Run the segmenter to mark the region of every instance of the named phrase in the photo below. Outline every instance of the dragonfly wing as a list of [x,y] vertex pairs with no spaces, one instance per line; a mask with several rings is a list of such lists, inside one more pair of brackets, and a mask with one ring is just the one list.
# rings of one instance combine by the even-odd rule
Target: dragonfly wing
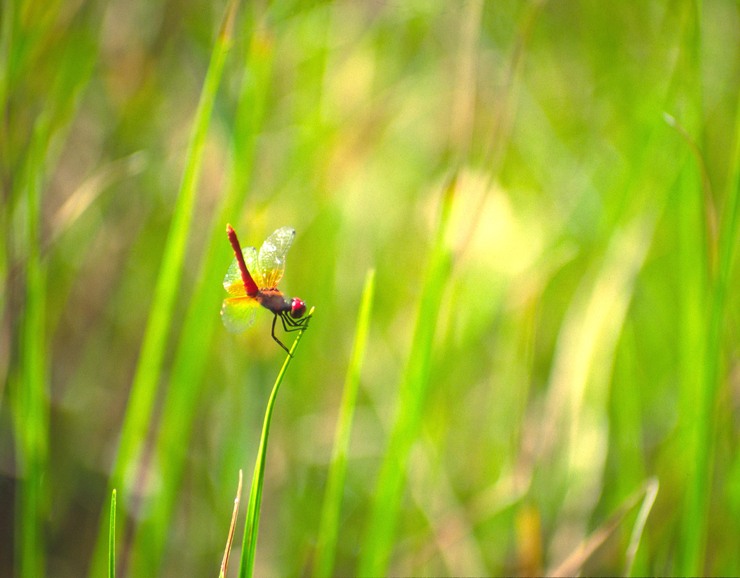
[[259,289],[265,288],[262,272],[259,266],[259,262],[257,248],[250,246],[243,249],[243,253],[246,265],[248,270],[252,276]]
[[264,285],[259,288],[275,288],[283,276],[285,269],[285,261],[286,255],[295,237],[296,232],[293,228],[287,227],[282,227],[271,234],[264,242],[259,252],[258,261],[258,265]]
[[253,324],[256,308],[260,306],[258,301],[252,297],[245,296],[224,299],[221,311],[223,324],[229,332],[236,333],[241,333],[247,330]]
[[227,271],[223,281],[223,286],[230,295],[239,296],[246,296],[246,290],[241,275],[237,260],[235,257],[231,263]]

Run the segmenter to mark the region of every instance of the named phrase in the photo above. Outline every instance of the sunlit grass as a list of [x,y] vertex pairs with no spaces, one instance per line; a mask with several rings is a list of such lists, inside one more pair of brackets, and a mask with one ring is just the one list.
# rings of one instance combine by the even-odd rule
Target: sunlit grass
[[[735,3],[621,4],[529,2],[355,0],[193,3],[175,5],[132,1],[128,3],[3,3],[0,18],[0,536],[0,574],[22,577],[100,575],[215,575],[220,561],[224,575],[482,575],[546,573],[736,575],[740,572],[740,462],[734,413],[738,366],[738,240],[740,10]],[[271,392],[283,353],[269,337],[271,314],[258,315],[254,328],[236,339],[220,325],[221,283],[232,254],[222,229],[231,221],[249,245],[282,225],[298,231],[280,288],[320,311]],[[257,455],[245,536],[236,522],[231,571],[222,557],[237,473]]]
[[[124,500],[130,500],[142,482],[141,471],[142,448],[152,424],[152,412],[158,389],[163,360],[170,334],[176,299],[181,281],[190,229],[192,225],[205,144],[215,100],[231,39],[232,30],[238,1],[232,0],[227,7],[214,49],[195,116],[181,183],[153,294],[152,305],[128,401],[115,462],[110,480],[111,486],[121,488]],[[103,552],[105,524],[101,524],[98,552]],[[99,574],[97,563],[91,573]]]
[[136,573],[147,574],[155,573],[161,561],[187,458],[185,449],[192,434],[193,424],[200,400],[206,395],[204,377],[208,369],[208,349],[203,344],[212,340],[214,333],[222,327],[219,318],[215,313],[224,297],[222,283],[213,283],[213,279],[222,279],[231,254],[223,225],[237,213],[246,196],[261,120],[259,111],[264,108],[270,84],[270,57],[269,39],[258,34],[238,58],[247,62],[241,80],[235,129],[232,144],[234,152],[226,191],[216,209],[208,226],[208,244],[189,303],[184,314],[185,321],[179,336],[168,387],[162,411],[161,423],[155,443],[154,462],[160,473],[162,481],[152,508],[137,531],[134,546],[134,566]]

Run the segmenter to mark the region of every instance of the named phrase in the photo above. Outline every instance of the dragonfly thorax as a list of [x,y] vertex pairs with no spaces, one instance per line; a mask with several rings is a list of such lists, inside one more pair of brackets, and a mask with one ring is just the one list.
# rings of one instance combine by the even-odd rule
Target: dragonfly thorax
[[286,300],[282,293],[276,289],[265,289],[260,291],[255,297],[262,306],[274,313],[290,312],[292,307],[292,303]]
[[268,289],[264,290],[260,290],[255,297],[262,306],[274,313],[278,314],[287,313],[294,319],[301,319],[305,314],[306,310],[306,306],[303,300],[296,298],[288,301],[278,289]]

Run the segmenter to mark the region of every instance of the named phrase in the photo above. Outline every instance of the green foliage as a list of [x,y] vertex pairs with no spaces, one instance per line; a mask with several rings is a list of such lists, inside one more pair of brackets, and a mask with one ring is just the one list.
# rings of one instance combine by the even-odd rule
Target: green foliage
[[[216,575],[237,472],[257,459],[242,551],[240,575],[453,575],[538,574],[561,568],[588,574],[740,574],[740,455],[735,417],[740,309],[737,259],[740,181],[740,7],[731,2],[640,3],[336,0],[165,4],[164,2],[4,2],[0,20],[0,535],[0,576],[99,576],[113,570],[116,535],[120,575]],[[269,336],[272,315],[262,312],[245,336],[230,336],[219,321],[223,276],[232,256],[223,227],[232,221],[244,245],[256,245],[283,224],[298,230],[280,289],[299,296],[319,312],[271,392],[282,351]]]

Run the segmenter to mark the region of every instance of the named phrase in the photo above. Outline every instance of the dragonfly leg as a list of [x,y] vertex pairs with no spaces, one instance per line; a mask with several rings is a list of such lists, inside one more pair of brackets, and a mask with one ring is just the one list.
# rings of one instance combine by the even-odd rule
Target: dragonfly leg
[[309,317],[305,317],[300,319],[296,319],[290,316],[289,312],[284,312],[280,314],[280,317],[283,325],[284,331],[288,332],[292,332],[304,329],[308,326]]
[[[292,357],[288,348],[279,340],[275,334],[275,327],[278,315],[276,313],[273,320],[271,335],[275,342],[279,344],[288,354],[288,355]],[[282,314],[281,317],[282,319]]]

